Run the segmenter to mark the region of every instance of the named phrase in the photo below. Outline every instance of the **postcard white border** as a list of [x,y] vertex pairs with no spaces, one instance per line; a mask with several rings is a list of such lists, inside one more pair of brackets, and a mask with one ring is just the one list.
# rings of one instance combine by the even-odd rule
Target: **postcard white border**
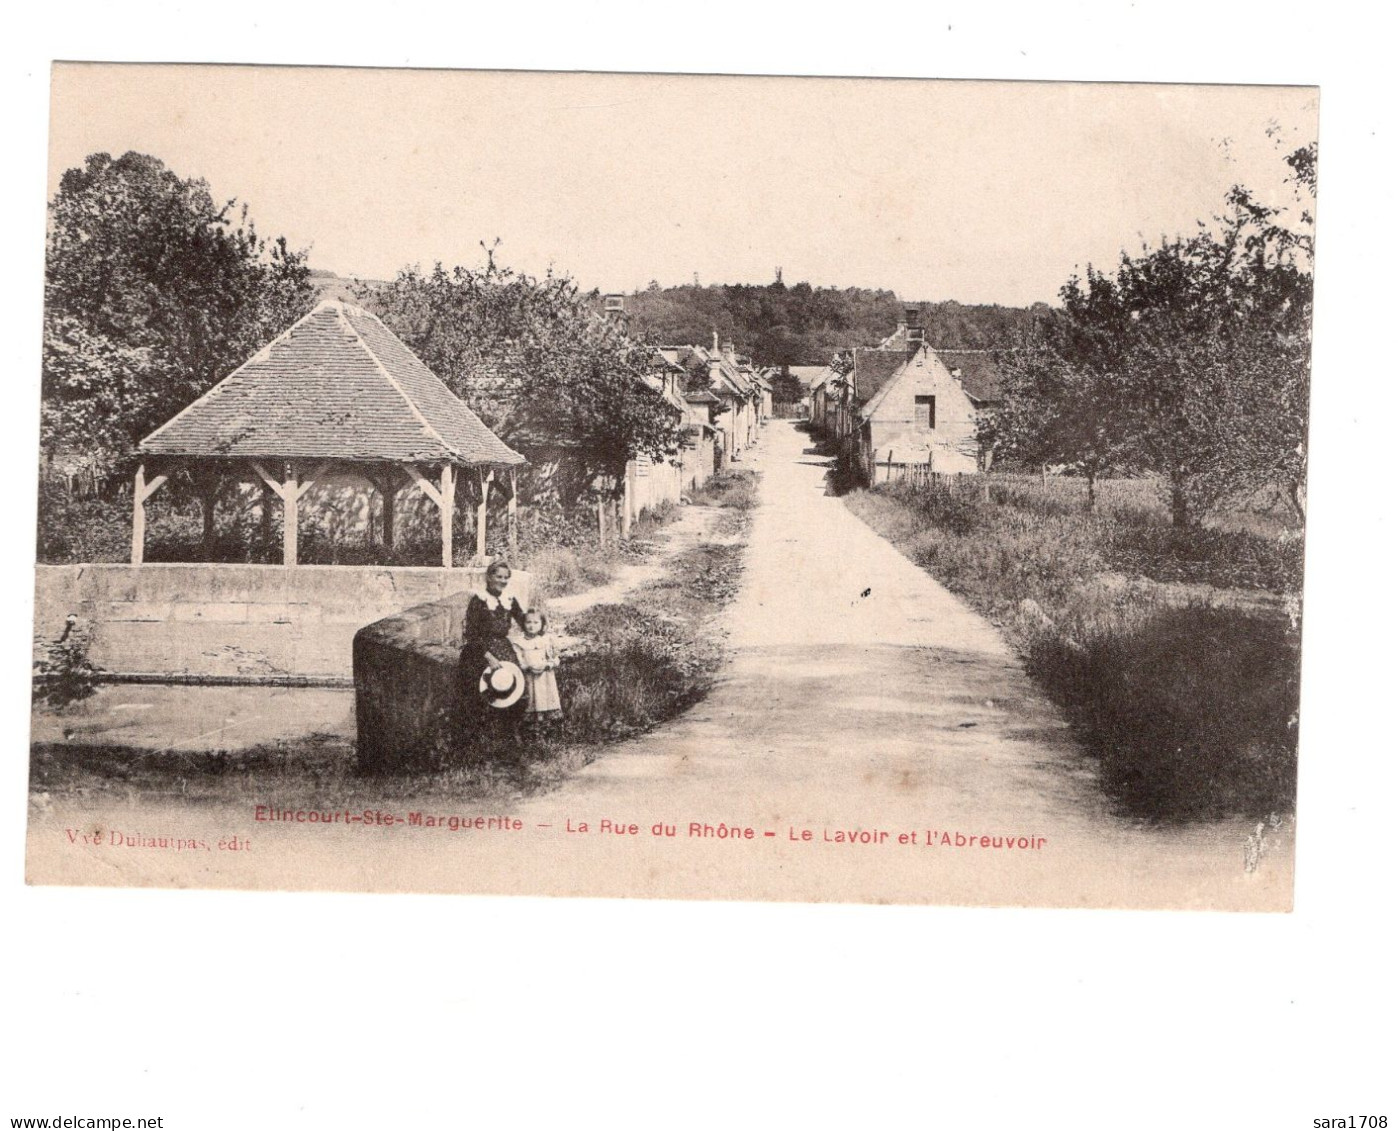
[[[413,1125],[607,1120],[611,1126],[970,1124],[1033,1126],[1049,1112],[1079,1127],[1306,1126],[1324,1114],[1398,1114],[1381,1090],[1379,1033],[1392,1015],[1390,834],[1392,737],[1378,713],[1392,702],[1390,563],[1378,539],[1392,536],[1393,508],[1381,465],[1394,406],[1383,281],[1393,119],[1386,37],[1344,8],[1199,4],[953,6],[865,5],[803,26],[786,5],[710,4],[670,14],[618,2],[547,6],[492,17],[414,6],[256,4],[214,8],[71,4],[41,15],[7,48],[8,146],[4,320],[11,404],[1,418],[14,532],[8,541],[0,702],[12,741],[4,772],[3,911],[12,1088],[0,1115],[164,1112],[169,1127],[289,1127]],[[48,59],[72,58],[1029,78],[1317,83],[1322,87],[1319,289],[1296,913],[1289,916],[784,906],[430,897],[24,889],[22,879],[30,579]]]

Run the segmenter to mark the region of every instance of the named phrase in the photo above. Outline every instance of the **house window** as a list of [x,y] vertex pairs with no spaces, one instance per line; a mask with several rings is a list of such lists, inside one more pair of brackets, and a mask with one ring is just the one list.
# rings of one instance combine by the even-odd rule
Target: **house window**
[[931,429],[935,429],[936,425],[936,398],[932,395],[915,395],[915,403],[920,409],[925,407],[927,415],[927,426]]

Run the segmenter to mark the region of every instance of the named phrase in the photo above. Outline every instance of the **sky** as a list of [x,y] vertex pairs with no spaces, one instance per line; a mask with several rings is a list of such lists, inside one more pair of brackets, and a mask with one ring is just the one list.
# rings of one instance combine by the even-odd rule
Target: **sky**
[[385,279],[407,264],[480,264],[482,241],[500,240],[499,261],[534,275],[552,269],[605,291],[692,282],[768,283],[780,266],[786,283],[889,288],[905,299],[1022,304],[1054,300],[1063,281],[1090,262],[1100,266],[1216,214],[1230,185],[1244,182],[1278,203],[1285,200],[1283,152],[1316,137],[1317,91],[1306,87],[828,79],[279,67],[56,64],[52,83],[49,190],[90,152],[149,152],[182,176],[206,178],[216,198],[245,201],[260,231],[309,249],[313,268]]

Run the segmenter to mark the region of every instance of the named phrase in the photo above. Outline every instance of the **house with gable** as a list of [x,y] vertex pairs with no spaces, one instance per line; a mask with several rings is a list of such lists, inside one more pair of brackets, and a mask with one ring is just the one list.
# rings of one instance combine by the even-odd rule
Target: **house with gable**
[[765,424],[767,420],[771,418],[773,410],[773,379],[776,371],[769,368],[753,368],[753,378],[758,390],[757,413],[759,426]]
[[922,343],[887,376],[859,410],[857,439],[858,463],[870,484],[902,476],[909,467],[925,468],[930,475],[973,474],[988,469],[988,457],[976,433],[981,414],[1000,398],[999,363],[1007,350],[936,350]]
[[[718,468],[718,463],[722,458],[722,435],[717,422],[724,403],[709,390],[707,383],[708,363],[694,347],[661,347],[658,352],[672,368],[675,378],[675,393],[684,404],[685,437],[681,453],[682,489],[687,492],[700,488]],[[696,380],[695,373],[704,373],[704,380]]]
[[923,342],[917,308],[908,308],[894,331],[876,347],[857,347],[838,355],[811,387],[812,422],[816,430],[838,443],[843,452],[856,447],[862,410]]
[[765,382],[749,358],[738,354],[732,341],[724,343],[712,361],[723,382],[736,390],[734,429],[735,449],[733,459],[740,458],[741,452],[757,442],[759,429],[764,419],[764,392],[766,408],[770,411],[771,384]]
[[872,484],[905,474],[905,469],[915,466],[932,474],[967,474],[987,469],[988,457],[976,436],[980,415],[1000,398],[999,365],[1008,350],[936,350],[927,344],[917,308],[909,306],[893,332],[876,347],[858,347],[838,356],[812,385],[812,424],[817,431],[837,442],[842,452],[850,454],[864,479]]

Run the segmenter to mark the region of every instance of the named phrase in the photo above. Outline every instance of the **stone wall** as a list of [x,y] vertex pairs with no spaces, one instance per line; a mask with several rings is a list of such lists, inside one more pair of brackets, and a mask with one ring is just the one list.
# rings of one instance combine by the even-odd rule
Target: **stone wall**
[[383,773],[407,765],[430,761],[438,752],[449,747],[460,720],[460,643],[464,613],[470,594],[460,594],[403,611],[360,629],[353,639],[353,666],[356,697],[357,757],[361,770]]
[[[105,672],[176,677],[349,677],[352,673],[352,640],[360,627],[395,613],[481,587],[483,570],[473,568],[308,566],[180,564],[107,565],[39,565],[36,572],[35,635],[56,640],[70,612],[91,628],[90,660]],[[517,571],[513,588],[527,601],[529,575]]]

